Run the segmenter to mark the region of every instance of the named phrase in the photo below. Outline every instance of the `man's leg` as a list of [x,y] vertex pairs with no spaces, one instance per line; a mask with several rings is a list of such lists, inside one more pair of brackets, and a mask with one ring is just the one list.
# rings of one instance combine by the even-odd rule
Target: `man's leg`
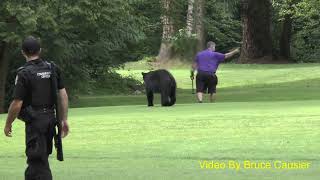
[[208,92],[210,95],[210,100],[211,104],[213,102],[215,102],[216,98],[216,88],[218,81],[217,77],[218,76],[214,75],[210,77],[209,82]]
[[197,95],[197,99],[199,103],[202,103],[203,99],[203,95],[205,88],[205,82],[203,80],[203,74],[199,73],[198,73],[196,77],[196,87]]
[[203,99],[203,93],[202,92],[198,92],[197,94],[197,98],[199,103],[202,103]]
[[210,102],[215,102],[216,98],[216,93],[210,93]]
[[27,126],[26,124],[26,149],[27,161],[28,167],[26,168],[25,175],[25,180],[52,180],[52,176],[48,160],[48,151],[47,147],[48,144],[46,134],[41,133],[38,129],[37,129],[31,126],[33,125],[28,124]]
[[25,180],[52,180],[52,176],[51,171],[49,166],[48,157],[44,158],[46,159],[29,159],[28,157],[28,166],[25,172]]

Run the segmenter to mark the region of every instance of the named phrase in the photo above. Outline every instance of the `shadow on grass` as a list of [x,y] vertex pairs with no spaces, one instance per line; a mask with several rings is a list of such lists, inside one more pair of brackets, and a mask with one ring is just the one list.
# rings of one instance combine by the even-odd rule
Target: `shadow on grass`
[[[263,84],[244,86],[236,86],[224,88],[217,88],[217,102],[237,102],[272,101],[286,101],[309,100],[320,100],[320,78],[314,79],[294,81],[290,82],[269,84]],[[147,105],[147,100],[144,94],[139,95],[115,95],[83,96],[76,100],[71,103],[71,107],[89,107],[110,106],[133,105]],[[197,101],[194,93],[193,95],[191,89],[177,89],[177,104],[193,103]],[[155,104],[158,105],[160,104],[160,95],[156,93],[155,98]],[[206,96],[203,102],[206,102],[208,98]]]

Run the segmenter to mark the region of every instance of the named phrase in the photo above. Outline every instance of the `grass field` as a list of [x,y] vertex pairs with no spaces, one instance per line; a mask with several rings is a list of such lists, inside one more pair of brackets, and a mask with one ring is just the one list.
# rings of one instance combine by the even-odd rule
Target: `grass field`
[[[217,73],[219,77],[218,94],[218,102],[250,102],[257,101],[310,100],[320,99],[320,64],[303,64],[281,65],[255,65],[223,64]],[[82,96],[71,105],[74,107],[89,107],[120,105],[141,105],[146,104],[146,99],[145,94],[128,96],[129,95],[118,95],[114,96],[110,95],[103,95],[100,94],[96,95]],[[177,80],[178,90],[177,97],[178,95],[177,104],[191,103],[196,102],[191,93],[190,69],[186,67],[180,67],[170,70]],[[142,72],[147,70],[141,70],[142,67],[138,66],[138,68],[130,67],[130,70],[119,70],[118,72],[125,76],[132,76],[142,81],[141,71]]]
[[[131,95],[113,96],[109,95],[83,96],[72,105],[76,107],[95,106],[99,107],[74,108],[70,110],[70,119],[71,131],[70,135],[64,142],[65,162],[61,163],[56,161],[53,155],[50,160],[55,180],[82,180],[128,179],[133,180],[152,179],[166,179],[170,180],[181,179],[201,179],[272,180],[276,179],[291,180],[315,180],[320,178],[320,71],[319,64],[304,64],[300,65],[223,65],[219,70],[218,102],[213,104],[208,103],[196,104],[190,88],[189,72],[187,68],[177,68],[171,70],[178,82],[178,105],[168,108],[163,108],[158,105],[152,108],[146,108],[146,99],[144,95]],[[25,166],[23,124],[18,121],[14,126],[14,137],[10,139],[0,136],[0,180],[22,180]],[[242,169],[238,171],[231,169],[200,169],[200,162],[204,160],[228,163],[230,159],[241,163],[247,159],[254,162],[297,161],[304,161],[312,163],[309,169]],[[119,71],[122,75],[130,75],[140,78],[141,68],[133,68]],[[0,115],[0,128],[3,129],[5,115]]]

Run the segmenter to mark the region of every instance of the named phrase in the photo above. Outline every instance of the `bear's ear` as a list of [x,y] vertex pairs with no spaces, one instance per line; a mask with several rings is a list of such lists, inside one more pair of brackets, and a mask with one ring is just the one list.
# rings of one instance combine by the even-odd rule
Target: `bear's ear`
[[147,73],[141,72],[143,73],[141,73],[143,77],[145,77]]

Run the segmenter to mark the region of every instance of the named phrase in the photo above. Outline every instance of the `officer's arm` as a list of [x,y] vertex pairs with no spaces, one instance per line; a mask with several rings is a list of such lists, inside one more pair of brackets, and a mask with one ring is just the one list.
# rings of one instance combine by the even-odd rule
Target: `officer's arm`
[[22,100],[16,100],[18,99],[14,100],[13,100],[9,108],[8,113],[8,114],[5,127],[4,131],[6,136],[11,137],[11,131],[12,133],[11,127],[12,129],[12,124],[18,115],[21,109],[23,102]]
[[67,121],[68,113],[68,96],[66,91],[64,87],[63,89],[60,89],[59,92],[59,104],[60,102],[59,107],[61,108],[60,111],[61,117],[60,117],[62,121]]
[[69,132],[69,127],[67,117],[68,119],[68,96],[66,91],[65,88],[63,88],[59,90],[59,108],[61,113],[60,114],[62,122],[62,136],[63,138],[67,136]]

